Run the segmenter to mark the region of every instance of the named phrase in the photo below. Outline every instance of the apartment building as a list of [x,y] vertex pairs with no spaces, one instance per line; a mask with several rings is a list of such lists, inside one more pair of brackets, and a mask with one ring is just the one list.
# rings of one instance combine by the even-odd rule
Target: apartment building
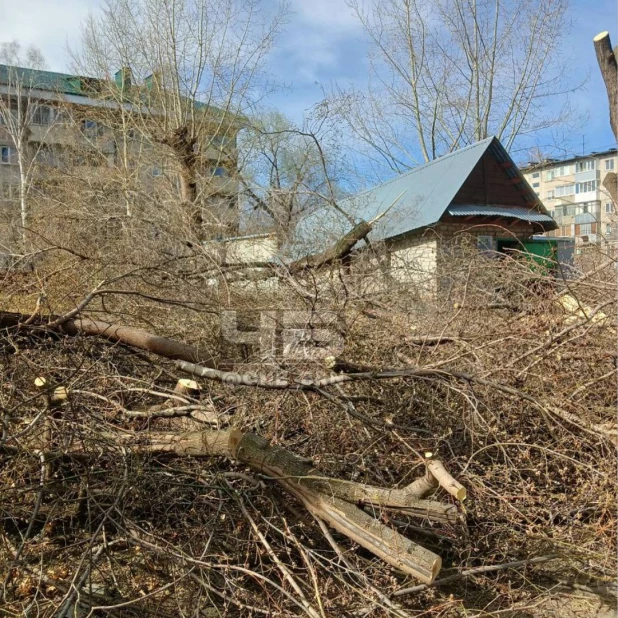
[[[153,186],[162,185],[164,178],[170,184],[179,183],[177,170],[173,164],[173,152],[167,158],[159,156],[163,146],[148,134],[148,115],[155,121],[162,116],[149,93],[153,91],[153,75],[136,84],[129,68],[120,69],[110,80],[4,65],[0,65],[0,255],[10,253],[19,241],[20,211],[24,210],[22,184],[25,163],[29,168],[29,182],[34,182],[43,169],[65,165],[74,170],[81,167],[92,177],[110,175],[104,170],[126,162],[127,148],[119,147],[117,119],[124,114],[125,121],[130,115],[139,116],[132,129],[127,130],[125,137],[140,156],[138,162],[140,175],[151,178]],[[236,137],[240,126],[238,117],[211,106],[187,99],[187,105],[193,105],[200,123],[200,138],[193,148],[197,152],[196,181],[208,189],[200,193],[200,198],[225,207],[230,212],[237,210],[238,197]]]
[[577,243],[613,242],[617,239],[616,218],[616,206],[603,186],[604,177],[610,172],[618,172],[618,158],[616,149],[612,148],[601,152],[591,152],[587,155],[571,157],[563,159],[547,159],[538,163],[531,163],[520,168],[525,178],[544,204],[558,225],[558,229],[547,234],[550,236],[562,236],[575,238]]

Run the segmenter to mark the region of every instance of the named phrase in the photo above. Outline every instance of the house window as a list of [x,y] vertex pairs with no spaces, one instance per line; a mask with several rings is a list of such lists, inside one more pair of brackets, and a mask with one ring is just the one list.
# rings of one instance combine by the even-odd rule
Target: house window
[[596,164],[595,160],[586,160],[584,161],[578,161],[576,164],[576,171],[579,172],[590,171],[595,170],[596,166],[595,164]]
[[606,235],[610,235],[612,231],[612,229],[611,224],[606,224],[605,229],[605,233]]
[[488,252],[494,250],[494,237],[490,235],[478,235],[477,238],[477,248],[481,251]]
[[540,183],[538,182],[536,182],[532,184],[533,189],[534,188],[538,188],[540,185]]
[[613,206],[612,202],[606,202],[605,205],[605,213],[612,213],[613,211]]
[[580,235],[590,235],[592,232],[592,224],[590,223],[584,223],[586,224],[581,224],[580,229]]
[[0,163],[5,164],[15,164],[16,148],[9,146],[2,146],[0,149]]
[[536,172],[532,174],[532,178],[535,179],[540,177],[540,173],[538,172]]
[[605,160],[605,170],[607,171],[614,170],[614,158]]
[[596,180],[592,180],[594,181],[589,181],[577,183],[576,192],[578,194],[584,193],[591,192],[596,190]]
[[49,125],[52,123],[53,113],[52,109],[48,106],[44,105],[39,105],[35,108],[32,120],[33,124],[42,125]]

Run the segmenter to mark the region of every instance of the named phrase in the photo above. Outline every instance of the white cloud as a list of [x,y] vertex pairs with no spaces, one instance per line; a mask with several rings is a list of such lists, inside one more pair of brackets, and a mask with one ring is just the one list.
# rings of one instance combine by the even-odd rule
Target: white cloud
[[73,47],[79,45],[81,23],[91,11],[97,8],[98,0],[14,0],[0,3],[0,42],[17,40],[24,45],[34,45],[42,51],[50,70],[65,71],[69,69],[69,59],[66,51],[67,43]]
[[315,26],[331,31],[355,30],[359,29],[359,24],[345,0],[291,0],[291,10],[298,15],[300,22],[306,25]]

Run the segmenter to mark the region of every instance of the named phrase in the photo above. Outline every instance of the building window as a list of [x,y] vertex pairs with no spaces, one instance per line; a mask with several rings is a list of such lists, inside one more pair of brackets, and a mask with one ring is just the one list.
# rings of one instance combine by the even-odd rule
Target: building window
[[214,167],[213,169],[212,167],[212,172],[213,176],[222,177],[227,176],[228,174],[227,170],[223,167]]
[[559,177],[568,175],[572,173],[572,165],[562,165],[551,170],[549,170],[546,175],[546,180],[549,181]]
[[494,250],[494,237],[490,235],[478,235],[477,238],[477,248],[481,251],[487,252]]
[[546,195],[546,199],[552,200],[553,198],[554,200],[554,190],[549,190],[551,191],[547,191]]
[[605,233],[606,235],[610,235],[612,231],[612,229],[611,224],[606,224],[605,229]]
[[581,224],[580,229],[580,235],[590,235],[592,232],[592,224],[590,223],[584,223],[586,224]]
[[100,132],[99,127],[97,122],[93,120],[86,119],[82,121],[82,130],[85,135],[90,138],[96,137]]
[[540,177],[540,173],[538,172],[536,172],[532,174],[532,178],[535,179]]
[[532,184],[533,189],[534,188],[538,188],[540,185],[540,183],[538,182],[536,182]]
[[584,193],[591,192],[596,190],[596,180],[592,180],[594,181],[589,181],[577,183],[576,192],[578,194]]
[[596,164],[595,160],[586,160],[584,161],[578,161],[576,164],[576,172],[592,171],[596,169]]
[[555,197],[561,197],[575,194],[575,184],[571,184],[567,185],[563,185],[555,188]]
[[606,202],[605,205],[605,213],[612,213],[613,211],[613,206],[612,202]]
[[14,147],[8,146],[2,146],[0,149],[0,163],[5,164],[15,164],[16,150]]
[[614,170],[614,158],[605,160],[605,170],[607,171]]
[[43,125],[51,125],[53,118],[53,110],[49,106],[43,105],[39,105],[35,108],[32,120],[32,124]]

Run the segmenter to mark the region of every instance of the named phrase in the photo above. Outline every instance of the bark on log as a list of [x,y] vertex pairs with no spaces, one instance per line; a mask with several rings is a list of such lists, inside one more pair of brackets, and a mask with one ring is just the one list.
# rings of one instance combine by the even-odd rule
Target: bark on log
[[[190,345],[168,338],[157,335],[136,327],[125,326],[88,318],[72,318],[58,326],[58,332],[71,336],[97,336],[148,352],[163,357],[174,360],[182,360],[190,362],[198,362],[207,367],[217,367],[215,358],[205,349]],[[0,312],[0,328],[5,329],[19,328],[23,327],[28,316],[19,313],[9,312]],[[45,330],[47,323],[40,319],[26,326],[30,330]]]
[[[173,434],[150,434],[148,442],[132,446],[148,453],[172,453],[177,455],[198,457],[223,456],[246,464],[252,468],[271,477],[287,491],[299,499],[310,512],[383,560],[426,583],[432,583],[441,568],[441,557],[418,545],[370,516],[355,505],[337,496],[347,494],[350,500],[349,490],[342,490],[343,483],[323,477],[316,478],[308,464],[283,448],[270,445],[266,439],[258,435],[240,432],[237,428],[222,431],[198,432],[179,435]],[[453,509],[439,508],[433,503],[426,505],[421,501],[399,496],[396,491],[397,503],[401,499],[424,516],[439,513],[450,521],[453,517]],[[364,488],[358,491],[365,497],[371,494],[376,501],[388,497],[389,491],[373,493],[376,488]],[[355,503],[358,494],[353,493]]]
[[440,461],[436,460],[432,460],[427,463],[427,467],[429,471],[436,479],[440,485],[442,487],[449,493],[454,496],[457,500],[461,501],[465,500],[467,493],[465,488],[457,480],[453,478]]
[[373,225],[365,221],[361,221],[340,239],[331,247],[321,253],[305,257],[290,264],[289,269],[290,273],[298,273],[308,269],[316,269],[328,265],[349,255],[354,246],[371,232]]
[[610,124],[616,140],[618,140],[618,64],[615,52],[611,45],[609,32],[605,31],[595,36],[593,40],[595,50],[598,64],[606,87],[610,111]]

